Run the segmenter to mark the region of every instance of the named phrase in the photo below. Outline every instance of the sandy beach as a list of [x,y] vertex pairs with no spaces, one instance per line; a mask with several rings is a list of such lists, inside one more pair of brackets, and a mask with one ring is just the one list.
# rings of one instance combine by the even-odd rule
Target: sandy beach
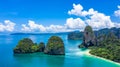
[[87,50],[86,50],[84,54],[90,56],[100,59],[110,62],[110,63],[114,63],[115,64],[120,65],[120,63],[109,60],[98,56],[93,55],[89,53],[90,51],[90,49],[89,49]]

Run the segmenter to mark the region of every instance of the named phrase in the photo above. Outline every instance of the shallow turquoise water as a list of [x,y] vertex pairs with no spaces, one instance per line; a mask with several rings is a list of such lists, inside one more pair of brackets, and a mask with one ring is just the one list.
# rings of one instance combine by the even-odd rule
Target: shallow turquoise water
[[48,40],[51,35],[52,37],[52,34],[45,35],[44,34],[40,35],[0,35],[0,67],[120,67],[120,65],[117,65],[113,63],[100,59],[94,57],[83,55],[81,50],[76,47],[81,43],[81,40],[67,40],[67,35],[65,34],[53,34],[59,36],[63,39],[65,46],[66,51],[66,55],[64,56],[56,56],[48,55],[41,53],[37,52],[39,53],[25,54],[20,54],[14,55],[12,49],[13,51],[13,49],[17,44],[20,39],[27,37],[31,38],[34,42],[38,43],[41,42],[41,41],[46,43]]

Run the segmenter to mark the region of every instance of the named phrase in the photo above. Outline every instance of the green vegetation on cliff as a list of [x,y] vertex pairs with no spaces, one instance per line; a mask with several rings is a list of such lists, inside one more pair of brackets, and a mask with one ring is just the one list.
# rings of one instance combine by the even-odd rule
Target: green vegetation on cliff
[[25,39],[19,41],[18,45],[14,48],[14,53],[31,53],[33,51],[32,46],[34,46],[34,44],[32,40],[27,38],[23,38]]
[[51,38],[49,39],[46,47],[44,51],[44,53],[52,55],[64,55],[65,53],[64,43],[63,42],[61,38],[57,36],[51,36],[53,37],[49,37]]
[[34,44],[32,40],[28,38],[25,38],[19,41],[17,46],[15,47],[13,51],[15,53],[19,53],[17,54],[22,53],[29,53],[38,52],[42,52],[44,47],[44,43],[40,43],[40,45],[37,45],[35,42]]
[[[91,49],[90,53],[94,55],[108,59],[116,62],[120,62],[120,40],[118,36],[114,36],[116,35],[114,33],[118,31],[113,32],[115,31],[113,29],[110,33],[110,31],[104,34],[105,30],[104,32],[99,32],[96,38],[94,40],[94,32],[92,32],[92,28],[88,26],[87,26],[84,31],[83,42],[80,46],[79,44],[79,48],[86,48]],[[93,34],[93,35],[86,35],[90,33],[91,34]],[[89,45],[92,44],[94,45]],[[103,34],[100,34],[101,33]],[[94,43],[95,42],[97,43]]]
[[91,26],[86,26],[84,31],[86,31],[92,34],[94,33]]
[[112,33],[107,34],[109,35],[105,35],[102,41],[98,41],[99,46],[98,44],[98,46],[92,46],[97,48],[92,48],[90,52],[91,54],[99,56],[104,58],[109,59],[113,61],[120,62],[120,39],[119,39]]

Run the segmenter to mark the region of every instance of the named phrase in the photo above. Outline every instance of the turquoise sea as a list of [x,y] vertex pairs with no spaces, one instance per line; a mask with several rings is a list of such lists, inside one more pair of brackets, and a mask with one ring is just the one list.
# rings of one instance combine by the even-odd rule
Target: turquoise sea
[[[77,47],[80,43],[81,45],[82,40],[67,40],[67,34],[43,34],[39,35],[0,35],[0,67],[120,67],[120,65],[118,65],[114,63],[97,58],[90,56],[84,55],[82,50],[81,50]],[[62,38],[64,42],[65,46],[65,50],[66,54],[65,56],[60,56],[48,55],[41,53],[37,52],[39,53],[23,54],[18,54],[14,55],[13,52],[13,48],[17,45],[18,41],[22,39],[23,38],[27,37],[32,39],[35,43],[43,42],[47,43],[48,39],[53,35],[56,35]]]

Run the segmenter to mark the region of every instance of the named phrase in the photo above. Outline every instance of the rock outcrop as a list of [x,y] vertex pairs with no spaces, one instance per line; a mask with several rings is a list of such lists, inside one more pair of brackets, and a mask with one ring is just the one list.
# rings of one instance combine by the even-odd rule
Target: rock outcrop
[[96,40],[95,35],[93,31],[91,26],[86,26],[84,30],[83,37],[83,42],[80,46],[79,44],[79,47],[86,47],[86,48],[90,46],[96,45]]
[[61,38],[57,36],[52,36],[48,41],[47,45],[44,51],[45,54],[54,55],[64,55],[65,53],[64,43],[63,42]]

